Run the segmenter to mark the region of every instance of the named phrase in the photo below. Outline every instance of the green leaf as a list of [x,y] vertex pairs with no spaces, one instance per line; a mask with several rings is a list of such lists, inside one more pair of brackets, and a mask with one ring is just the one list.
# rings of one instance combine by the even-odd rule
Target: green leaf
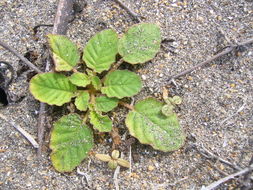
[[78,94],[78,95],[75,100],[75,104],[78,110],[82,111],[86,111],[88,107],[89,100],[90,96],[89,98],[89,93],[85,91],[81,92]]
[[96,129],[100,132],[110,132],[112,129],[112,122],[108,116],[105,116],[101,115],[98,113],[94,111],[91,111],[89,116],[90,118],[90,122],[93,126]]
[[80,164],[83,159],[87,157],[89,152],[93,146],[93,135],[91,129],[82,123],[82,120],[79,115],[75,114],[70,114],[65,116],[64,116],[54,123],[54,125],[51,136],[50,145],[51,150],[52,148],[51,159],[54,167],[57,171],[62,172],[71,172],[74,168]]
[[98,33],[89,40],[84,50],[83,60],[84,60],[88,67],[94,70],[99,73],[101,73],[101,72],[109,69],[112,63],[116,62],[116,55],[118,52],[118,46],[117,48],[118,41],[118,37],[116,32],[110,29],[108,29]]
[[77,65],[78,62],[80,57],[79,54],[78,49],[74,43],[70,41],[67,37],[60,35],[56,35],[50,34],[48,35],[49,39],[49,44],[53,52],[53,57],[55,65],[55,70],[58,71],[71,71],[73,67]]
[[179,122],[175,113],[167,117],[163,115],[161,111],[163,104],[155,99],[153,98],[149,98],[139,102],[134,106],[134,110],[128,113],[125,121],[131,135],[137,138],[141,143],[151,145],[155,149],[160,150],[165,152],[179,149],[184,143],[185,139],[185,135],[180,127]]
[[173,112],[174,106],[171,104],[165,104],[167,105],[163,105],[162,109],[162,113],[166,116],[169,116],[175,112]]
[[78,73],[73,73],[69,78],[69,79],[74,85],[82,87],[86,87],[89,83],[90,85],[91,80],[90,82],[89,76],[83,73],[77,72]]
[[64,103],[70,102],[71,98],[75,96],[76,88],[69,80],[67,77],[61,74],[55,73],[41,73],[43,74],[38,74],[33,77],[30,82],[30,91],[35,98],[40,101],[52,105],[62,106]]
[[136,74],[127,70],[116,70],[116,71],[109,73],[106,77],[104,84],[105,86],[101,88],[102,93],[106,94],[109,97],[116,97],[120,99],[124,97],[130,97],[137,94],[141,89],[141,85],[142,86],[140,77]]
[[99,78],[100,77],[94,76],[91,77],[91,82],[93,86],[96,90],[100,90],[102,86],[101,81]]
[[118,99],[116,98],[111,98],[104,96],[99,96],[101,97],[96,97],[95,102],[96,110],[104,112],[108,112],[115,108],[118,104]]
[[160,48],[161,38],[160,28],[157,25],[149,23],[141,23],[143,24],[138,24],[131,27],[123,36],[119,41],[118,47],[119,53],[122,57],[123,57],[124,61],[134,64],[143,63],[153,59],[158,52]]

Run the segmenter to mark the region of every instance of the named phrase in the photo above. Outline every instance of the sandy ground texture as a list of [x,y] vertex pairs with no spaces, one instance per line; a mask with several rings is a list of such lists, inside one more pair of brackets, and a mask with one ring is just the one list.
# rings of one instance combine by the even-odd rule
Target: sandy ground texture
[[[123,169],[118,175],[119,189],[132,190],[145,189],[149,190],[158,189],[192,190],[198,189],[237,171],[218,161],[207,159],[200,154],[193,145],[202,146],[219,156],[243,168],[247,166],[253,151],[253,63],[253,45],[245,47],[244,51],[224,57],[204,68],[177,80],[177,87],[167,84],[169,76],[184,70],[206,59],[231,43],[235,43],[253,36],[253,2],[244,0],[129,0],[124,0],[127,6],[137,13],[145,17],[142,21],[156,23],[161,27],[163,39],[166,39],[158,55],[151,61],[140,66],[125,66],[142,76],[144,86],[141,92],[134,97],[135,101],[151,96],[161,99],[162,87],[167,87],[171,95],[180,95],[183,99],[183,103],[177,111],[179,116],[181,125],[187,136],[186,144],[180,150],[169,153],[162,153],[138,142],[134,143],[131,147],[133,160],[131,171]],[[50,162],[48,143],[50,129],[48,127],[42,157],[39,161],[36,156],[36,150],[10,125],[6,121],[0,120],[0,190],[7,190],[47,190],[95,189],[100,190],[115,189],[113,177],[114,173],[103,163],[91,156],[77,168],[86,173],[87,177],[78,174],[76,170],[69,174],[61,174],[55,171]],[[41,27],[34,38],[32,28],[39,24],[52,24],[57,6],[57,0],[42,1],[38,0],[0,0],[0,39],[13,47],[24,56],[29,51],[36,59],[31,59],[38,67],[43,68],[44,45],[46,41],[46,35],[53,30],[49,27]],[[81,49],[92,35],[106,28],[113,28],[119,33],[126,31],[128,27],[135,23],[131,16],[116,3],[111,0],[87,0],[87,5],[70,25],[67,36],[77,43]],[[0,109],[1,114],[18,124],[36,139],[39,102],[34,99],[28,91],[29,81],[31,73],[22,64],[18,59],[6,50],[0,47],[0,59],[10,62],[19,74],[10,87],[11,98],[21,101]],[[115,111],[115,126],[120,129],[121,134],[125,133],[124,118],[127,110],[120,108]],[[108,136],[94,147],[93,151],[99,153],[111,153],[111,140]],[[234,180],[224,185],[219,189],[235,189],[239,181]],[[62,114],[61,109],[55,109],[47,112],[59,118]],[[125,149],[124,155],[129,158],[129,149]]]

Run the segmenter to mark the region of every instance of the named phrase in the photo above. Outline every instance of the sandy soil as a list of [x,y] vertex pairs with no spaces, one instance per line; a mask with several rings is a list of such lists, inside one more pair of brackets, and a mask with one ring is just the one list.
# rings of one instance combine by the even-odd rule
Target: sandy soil
[[[243,52],[226,56],[205,68],[177,80],[178,87],[170,86],[167,82],[169,76],[184,70],[206,59],[216,53],[230,43],[235,43],[253,36],[253,2],[244,0],[191,0],[187,1],[171,0],[130,0],[124,2],[134,11],[145,17],[142,21],[157,23],[161,27],[163,39],[173,39],[174,42],[165,42],[155,59],[143,65],[128,68],[138,73],[142,77],[144,85],[143,90],[135,97],[135,101],[150,96],[161,98],[162,87],[166,86],[171,95],[180,95],[183,99],[183,103],[178,111],[181,125],[187,135],[187,141],[184,147],[177,151],[169,153],[162,153],[137,142],[132,146],[132,153],[133,159],[131,176],[129,170],[121,170],[118,177],[120,188],[128,190],[147,189],[173,189],[178,190],[199,189],[223,177],[225,173],[229,174],[236,171],[217,161],[209,160],[199,154],[192,144],[203,145],[212,152],[242,167],[246,167],[252,155],[253,150],[253,120],[252,116],[253,100],[253,51],[252,46],[246,46]],[[48,127],[42,157],[39,161],[36,156],[36,150],[11,126],[6,122],[0,119],[0,190],[13,190],[38,189],[42,190],[65,189],[114,189],[113,171],[109,170],[105,164],[91,157],[83,162],[78,168],[88,176],[88,181],[75,171],[70,174],[60,174],[53,169],[49,157],[48,140],[50,130]],[[36,24],[52,24],[58,1],[52,0],[44,1],[34,0],[0,0],[0,39],[12,46],[23,55],[32,50],[39,57],[33,63],[42,68],[43,62],[43,45],[46,41],[45,35],[53,29],[49,27],[40,28],[35,40],[32,29]],[[76,42],[81,49],[92,35],[105,28],[113,28],[119,33],[123,32],[130,26],[135,23],[130,15],[113,1],[109,0],[87,0],[87,6],[70,25],[67,36]],[[28,91],[29,77],[26,72],[22,72],[10,86],[10,91],[12,98],[17,99],[23,97],[22,101],[0,109],[1,114],[5,115],[8,119],[17,123],[35,138],[37,134],[36,126],[38,115],[39,104]],[[22,63],[14,56],[0,46],[0,60],[10,61],[16,70],[20,70]],[[100,153],[111,153],[111,142],[108,136],[102,143],[98,143],[92,151]],[[121,133],[125,133],[124,119],[126,111],[122,108],[117,111],[117,121],[114,126],[119,127]],[[236,189],[237,181],[230,181],[219,189]],[[61,109],[55,109],[54,117],[61,116]],[[129,150],[123,153],[129,158]]]

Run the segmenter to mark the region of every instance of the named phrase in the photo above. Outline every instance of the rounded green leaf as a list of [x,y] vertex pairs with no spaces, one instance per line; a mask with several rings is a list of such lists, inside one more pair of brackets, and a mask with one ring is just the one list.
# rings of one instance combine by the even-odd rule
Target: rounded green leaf
[[77,95],[77,96],[75,100],[75,104],[78,110],[82,111],[86,111],[88,107],[89,100],[90,96],[89,98],[89,93],[85,91],[81,92]]
[[100,77],[94,76],[91,77],[91,82],[93,86],[96,90],[100,90],[102,86],[101,81],[99,78]]
[[90,82],[89,76],[83,73],[77,72],[78,73],[73,73],[69,78],[69,79],[71,82],[72,83],[77,86],[84,87],[86,87],[89,83],[90,85],[91,80]]
[[167,105],[163,105],[162,109],[162,113],[166,116],[169,116],[175,112],[173,112],[174,106],[171,104],[165,104]]
[[182,102],[182,98],[179,96],[173,96],[172,98],[172,102],[177,105],[181,104]]
[[175,113],[168,116],[163,115],[161,111],[163,104],[155,99],[153,98],[149,98],[139,102],[134,106],[134,110],[129,112],[126,118],[126,125],[129,130],[131,135],[137,138],[141,143],[151,145],[155,149],[160,150],[165,152],[179,149],[184,143],[185,139],[185,135],[180,127],[179,122]]
[[48,36],[49,40],[49,44],[53,52],[53,57],[55,65],[55,70],[58,71],[68,71],[72,70],[73,67],[76,66],[79,60],[79,54],[78,49],[74,43],[70,41],[67,37],[60,35],[55,35],[51,34],[49,35]]
[[54,123],[54,126],[51,134],[50,147],[52,149],[51,158],[54,167],[57,171],[62,172],[69,172],[73,170],[77,166],[81,163],[82,160],[88,156],[88,153],[91,149],[93,145],[93,135],[91,129],[82,123],[82,120],[79,115],[75,114],[71,114],[64,116]]
[[110,29],[106,30],[104,30],[98,33],[89,40],[85,48],[84,49],[83,59],[88,67],[99,73],[101,73],[101,72],[109,69],[112,63],[116,62],[116,55],[118,52],[118,46],[117,48],[118,41],[118,37],[116,32]]
[[110,132],[112,129],[112,122],[108,116],[105,116],[101,115],[98,113],[94,111],[91,111],[89,116],[90,120],[90,122],[93,126],[96,129],[100,132]]
[[118,99],[116,98],[111,98],[104,96],[99,96],[101,97],[96,97],[95,102],[96,110],[104,112],[108,112],[115,108],[118,104]]
[[141,89],[141,85],[142,86],[140,77],[136,74],[127,70],[117,70],[113,72],[112,72],[107,75],[105,80],[104,83],[104,87],[102,87],[101,91],[109,97],[115,97],[119,98],[130,97],[137,94]]
[[35,98],[40,101],[52,105],[62,106],[64,103],[70,102],[71,98],[75,95],[76,90],[76,86],[73,85],[66,76],[56,73],[41,73],[43,74],[38,74],[33,77],[30,82],[30,91]]
[[158,52],[160,48],[161,38],[160,28],[157,25],[149,23],[141,23],[143,24],[138,24],[131,27],[123,36],[119,41],[118,47],[119,53],[123,58],[126,62],[133,64],[143,63],[153,59]]

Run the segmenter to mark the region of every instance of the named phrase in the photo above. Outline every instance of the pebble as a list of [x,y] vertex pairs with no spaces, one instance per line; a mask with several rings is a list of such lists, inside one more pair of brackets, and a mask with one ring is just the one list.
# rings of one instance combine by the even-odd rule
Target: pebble
[[148,169],[150,171],[152,171],[156,168],[154,166],[150,165],[149,164]]
[[146,75],[141,75],[142,79],[145,80],[147,79]]
[[161,78],[165,75],[161,73],[160,75],[159,73],[159,77],[161,77]]

